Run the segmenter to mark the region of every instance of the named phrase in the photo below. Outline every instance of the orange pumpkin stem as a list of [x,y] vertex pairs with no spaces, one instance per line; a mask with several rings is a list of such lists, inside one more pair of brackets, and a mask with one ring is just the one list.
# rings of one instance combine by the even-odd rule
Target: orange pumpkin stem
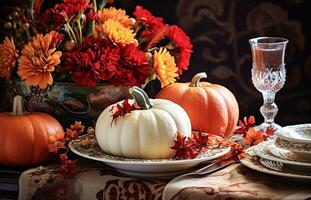
[[189,87],[201,87],[200,80],[203,78],[207,78],[207,74],[204,72],[200,72],[202,73],[197,73],[192,79],[191,83],[190,83]]
[[25,114],[26,112],[24,110],[23,97],[19,95],[18,95],[14,97],[13,102],[13,112],[12,110],[11,115],[16,116],[21,116]]

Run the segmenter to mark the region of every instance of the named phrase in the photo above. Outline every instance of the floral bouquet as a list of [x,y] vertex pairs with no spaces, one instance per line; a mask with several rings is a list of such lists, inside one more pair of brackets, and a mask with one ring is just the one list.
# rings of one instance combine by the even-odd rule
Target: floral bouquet
[[15,7],[5,24],[6,36],[0,47],[0,78],[17,77],[24,81],[26,86],[45,91],[56,82],[74,82],[89,87],[94,87],[99,83],[106,83],[116,86],[144,86],[151,80],[158,79],[163,87],[175,81],[188,68],[192,47],[189,38],[182,29],[175,25],[170,26],[164,23],[162,18],[153,16],[149,11],[138,5],[132,15],[128,15],[125,10],[117,9],[113,7],[105,8],[105,1],[75,0],[62,0],[62,2],[51,5],[51,1],[37,0],[32,0],[29,6]]

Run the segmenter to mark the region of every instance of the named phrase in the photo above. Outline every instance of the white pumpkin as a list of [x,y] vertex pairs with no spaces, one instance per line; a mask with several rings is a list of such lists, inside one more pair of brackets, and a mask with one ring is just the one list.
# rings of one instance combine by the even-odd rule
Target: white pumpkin
[[177,131],[187,136],[191,136],[191,124],[188,116],[182,107],[168,100],[160,99],[149,99],[145,92],[136,86],[129,89],[130,93],[133,96],[135,100],[129,100],[130,104],[136,101],[140,108],[140,110],[134,110],[123,117],[119,117],[112,123],[113,118],[111,108],[117,104],[122,104],[123,100],[110,106],[103,111],[97,120],[95,130],[96,138],[100,147],[107,153],[113,155],[131,158],[140,158],[151,159],[170,158],[175,152],[169,147],[173,146]]

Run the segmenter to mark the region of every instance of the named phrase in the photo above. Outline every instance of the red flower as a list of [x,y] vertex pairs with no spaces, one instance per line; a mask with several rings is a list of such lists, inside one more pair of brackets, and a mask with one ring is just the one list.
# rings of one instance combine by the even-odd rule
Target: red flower
[[143,24],[145,29],[143,31],[141,34],[143,37],[148,38],[149,38],[155,33],[163,26],[164,26],[163,22],[163,18],[153,16],[148,10],[143,8],[140,6],[136,6],[136,8],[133,14],[136,18],[139,21]]
[[82,44],[72,51],[64,53],[65,65],[63,72],[72,72],[72,80],[80,84],[90,87],[95,87],[98,80],[108,80],[117,73],[118,63],[120,59],[120,50],[118,47],[114,46],[108,41],[99,37],[89,36],[85,38]]
[[166,34],[167,34],[167,36],[171,41],[175,47],[173,54],[177,59],[177,61],[176,63],[179,70],[179,74],[182,74],[183,70],[187,70],[189,65],[190,58],[192,51],[192,44],[190,43],[190,39],[189,37],[182,29],[175,25],[169,27]]
[[111,83],[117,86],[121,85],[122,86],[132,86],[143,85],[148,77],[150,76],[152,68],[149,64],[144,52],[139,50],[134,44],[131,44],[127,45],[122,49],[120,58],[117,72],[114,75],[111,79]]
[[55,5],[54,7],[46,10],[41,17],[42,18],[39,19],[48,24],[52,23],[55,27],[57,27],[63,24],[64,24],[64,22],[69,20],[76,16],[77,16],[82,13],[89,8],[91,9],[92,7],[93,6],[89,5],[89,0],[63,0],[63,2]]

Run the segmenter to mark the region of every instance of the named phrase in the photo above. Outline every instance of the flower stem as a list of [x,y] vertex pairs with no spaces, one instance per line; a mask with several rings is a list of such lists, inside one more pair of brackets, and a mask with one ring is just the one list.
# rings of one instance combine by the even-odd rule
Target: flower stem
[[70,31],[71,32],[73,39],[76,43],[77,45],[78,43],[78,41],[75,34],[73,30],[68,22],[66,22],[66,23],[68,30],[68,35]]
[[82,32],[81,20],[81,16],[79,16],[77,22],[78,26],[79,38],[79,44],[82,43],[83,39]]
[[[95,24],[95,20],[92,20],[90,29],[92,34],[94,33]],[[93,0],[93,4],[94,12],[97,13],[97,1],[95,0]]]

